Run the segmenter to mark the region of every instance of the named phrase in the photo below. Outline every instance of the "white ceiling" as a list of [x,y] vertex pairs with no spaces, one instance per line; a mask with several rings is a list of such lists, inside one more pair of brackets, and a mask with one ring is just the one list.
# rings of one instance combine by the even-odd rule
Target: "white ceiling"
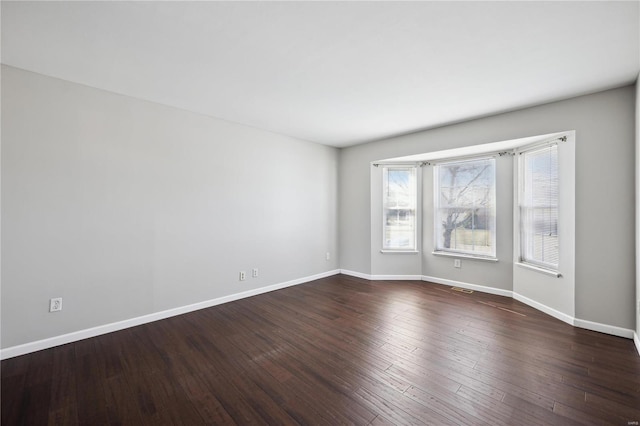
[[633,83],[640,70],[639,2],[215,2],[2,2],[2,63],[15,67],[324,144],[341,147]]

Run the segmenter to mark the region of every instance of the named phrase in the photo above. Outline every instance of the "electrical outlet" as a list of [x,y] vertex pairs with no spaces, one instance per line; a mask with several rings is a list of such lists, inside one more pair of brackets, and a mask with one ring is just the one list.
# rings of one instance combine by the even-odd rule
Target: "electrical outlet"
[[240,271],[239,274],[239,279],[240,281],[244,281],[246,278],[246,272],[244,271]]
[[54,298],[50,299],[50,307],[49,312],[53,312],[62,311],[62,299],[61,297],[59,298]]
[[252,276],[253,278],[257,278],[259,274],[258,272],[258,268],[253,268],[252,271]]
[[330,252],[326,252],[326,256],[325,256],[327,261],[329,261],[331,257]]
[[461,268],[461,260],[459,259],[454,259],[454,267],[457,268]]

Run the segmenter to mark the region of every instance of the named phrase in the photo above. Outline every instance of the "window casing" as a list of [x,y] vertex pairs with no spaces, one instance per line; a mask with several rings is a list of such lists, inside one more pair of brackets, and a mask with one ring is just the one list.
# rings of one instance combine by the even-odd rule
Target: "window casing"
[[518,204],[520,220],[520,262],[554,271],[558,271],[559,261],[559,240],[558,236],[559,208],[559,172],[558,145],[548,145],[521,152],[519,158],[519,185]]
[[417,166],[386,166],[382,168],[383,180],[383,250],[396,251],[417,251],[417,216],[416,212],[417,200]]
[[435,245],[435,253],[459,253],[467,256],[496,259],[496,218],[495,181],[496,171],[495,158],[484,158],[454,161],[438,164],[434,167]]

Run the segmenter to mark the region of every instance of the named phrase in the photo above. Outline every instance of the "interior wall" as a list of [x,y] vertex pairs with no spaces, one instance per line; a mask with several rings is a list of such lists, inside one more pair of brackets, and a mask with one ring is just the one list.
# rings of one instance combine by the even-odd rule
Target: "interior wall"
[[[370,162],[374,160],[367,151],[368,144],[352,146],[347,149],[341,149],[339,172],[340,180],[338,209],[339,207],[339,237],[340,257],[339,262],[341,269],[366,274],[371,274],[371,255],[372,245],[370,236],[371,230],[371,215]],[[350,210],[356,207],[356,211]]]
[[[635,146],[636,178],[635,182],[636,186],[636,259],[636,282],[635,295],[636,325],[635,330],[638,338],[640,338],[640,74],[639,72],[636,82],[635,88],[636,90],[635,94],[636,98],[635,111],[636,139]],[[636,345],[640,353],[640,341],[636,341]]]
[[[635,327],[633,299],[635,292],[635,240],[633,231],[635,218],[634,191],[634,120],[635,86],[624,87],[438,128],[343,149],[341,154],[340,175],[341,188],[340,207],[340,228],[349,232],[340,238],[341,268],[371,275],[371,236],[369,167],[372,161],[447,149],[572,130],[576,130],[576,218],[575,223],[576,241],[575,316],[581,319],[631,329]],[[443,269],[441,279],[456,280],[454,268]],[[482,277],[483,272],[479,271],[472,275]],[[423,270],[431,266],[426,261]]]
[[[337,226],[338,150],[220,120],[4,66],[2,82],[2,348],[13,346],[338,269]],[[63,312],[48,313],[49,298],[63,297]],[[247,281],[239,282],[240,270],[248,271]],[[259,268],[259,278],[251,278],[251,268]]]

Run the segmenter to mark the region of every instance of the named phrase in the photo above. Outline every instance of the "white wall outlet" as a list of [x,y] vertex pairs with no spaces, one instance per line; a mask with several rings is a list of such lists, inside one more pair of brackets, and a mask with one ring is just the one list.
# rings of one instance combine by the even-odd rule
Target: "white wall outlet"
[[53,312],[62,311],[62,299],[61,297],[59,298],[54,298],[50,299],[50,305],[49,312]]
[[459,259],[454,259],[454,267],[457,268],[461,268],[461,260]]
[[240,281],[244,281],[246,278],[246,272],[244,271],[240,271],[239,274],[239,279]]
[[326,252],[326,256],[325,257],[327,261],[329,261],[331,257],[330,252]]
[[253,278],[257,278],[259,274],[258,268],[253,268],[252,271],[252,276]]

